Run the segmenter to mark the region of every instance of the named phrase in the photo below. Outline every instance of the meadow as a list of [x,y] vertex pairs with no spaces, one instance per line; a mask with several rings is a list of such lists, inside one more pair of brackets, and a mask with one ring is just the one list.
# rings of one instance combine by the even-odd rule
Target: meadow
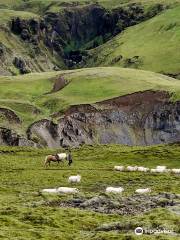
[[[69,240],[74,239],[78,240],[83,239],[103,240],[116,239],[139,239],[134,233],[134,228],[140,226],[151,228],[161,228],[172,229],[176,234],[180,234],[180,220],[179,215],[165,208],[156,208],[150,211],[136,215],[132,215],[104,214],[86,210],[80,210],[76,208],[72,208],[53,206],[46,206],[45,203],[54,200],[60,201],[75,198],[99,196],[104,196],[106,186],[123,186],[125,190],[122,196],[133,196],[135,189],[148,186],[152,188],[151,196],[163,192],[180,194],[179,181],[180,176],[169,173],[159,174],[155,174],[135,172],[115,172],[113,169],[114,165],[140,165],[152,168],[158,165],[165,165],[169,168],[176,168],[180,167],[179,159],[180,155],[180,149],[178,144],[170,145],[146,147],[129,147],[117,145],[85,146],[80,148],[72,149],[74,163],[69,168],[65,162],[64,165],[60,165],[52,164],[47,170],[43,166],[44,159],[47,154],[62,151],[61,149],[52,150],[50,149],[41,149],[0,147],[0,161],[1,169],[0,176],[1,180],[0,195],[0,223],[1,227],[0,236],[1,239],[16,239],[20,240],[31,239],[54,239]],[[67,182],[68,176],[79,173],[82,177],[82,181],[76,187],[81,191],[76,195],[60,196],[52,195],[45,195],[40,192],[44,188],[51,188],[63,186],[72,186]],[[98,227],[104,224],[113,224],[117,222],[129,227],[128,231],[97,231]],[[178,239],[178,235],[173,235],[160,234],[156,235],[142,235],[141,239]]]

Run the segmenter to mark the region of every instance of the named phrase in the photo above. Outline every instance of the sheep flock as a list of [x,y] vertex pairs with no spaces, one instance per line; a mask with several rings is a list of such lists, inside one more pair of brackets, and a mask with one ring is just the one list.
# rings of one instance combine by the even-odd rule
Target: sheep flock
[[136,172],[134,171],[143,172],[158,173],[171,173],[180,174],[180,169],[167,169],[167,167],[165,166],[157,166],[156,168],[152,169],[146,167],[140,166],[126,166],[128,167],[122,166],[114,166],[114,170],[124,172],[124,171],[131,172]]
[[[122,166],[114,166],[114,170],[116,171],[125,172],[132,172],[159,173],[169,173],[180,174],[180,169],[167,169],[167,167],[165,166],[158,166],[155,168],[151,169],[146,167],[140,166],[126,166],[128,167]],[[60,193],[61,194],[74,194],[79,193],[79,190],[77,188],[65,187],[58,187],[60,188],[44,189],[43,188],[42,193],[47,193],[52,194],[56,193],[56,194]],[[124,188],[122,187],[115,187],[109,186],[108,188],[107,186],[105,192],[107,193],[120,194],[124,191]],[[77,176],[70,176],[68,179],[68,183],[74,184],[75,183],[76,184],[81,182],[81,176],[79,175],[75,175]],[[146,194],[151,192],[151,188],[140,188],[135,190],[135,193],[140,194]]]

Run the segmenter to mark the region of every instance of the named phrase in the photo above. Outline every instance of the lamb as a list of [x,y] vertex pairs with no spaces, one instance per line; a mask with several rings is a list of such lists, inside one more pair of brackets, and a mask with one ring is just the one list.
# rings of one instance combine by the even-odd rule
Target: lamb
[[68,178],[68,182],[71,183],[79,183],[81,180],[81,176],[79,175],[75,176],[71,176]]
[[42,192],[45,193],[58,193],[57,189],[43,189]]
[[151,189],[150,188],[147,188],[143,189],[137,189],[135,192],[139,194],[150,193],[151,191]]
[[149,170],[149,168],[141,167],[137,167],[137,171],[144,172],[150,171]]
[[180,169],[172,169],[171,171],[174,173],[179,174],[180,174]]
[[58,193],[72,194],[77,193],[80,191],[76,188],[63,187],[60,187],[57,189]]
[[132,167],[134,166],[127,166],[126,170],[127,168],[127,171],[136,171],[137,170],[137,166]]
[[114,170],[118,171],[122,171],[126,168],[123,166],[114,166]]
[[116,193],[114,194],[118,193],[121,193],[125,190],[121,187],[107,187],[106,189],[106,193]]

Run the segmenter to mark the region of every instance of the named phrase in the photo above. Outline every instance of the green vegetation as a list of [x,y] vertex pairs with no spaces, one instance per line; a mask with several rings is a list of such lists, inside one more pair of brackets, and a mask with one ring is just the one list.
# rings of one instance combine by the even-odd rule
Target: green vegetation
[[10,21],[10,19],[14,18],[19,17],[23,19],[28,19],[32,18],[36,19],[40,17],[39,16],[31,12],[21,11],[17,11],[6,9],[1,9],[0,12],[0,20],[1,20],[0,24],[4,23],[8,23],[6,22]]
[[[136,188],[148,186],[152,188],[152,194],[163,192],[180,193],[179,184],[179,176],[170,174],[154,174],[134,172],[135,173],[122,173],[113,171],[114,165],[141,165],[153,168],[157,165],[165,165],[169,168],[180,167],[179,163],[180,149],[178,145],[149,147],[131,147],[112,145],[107,146],[96,146],[92,147],[88,146],[73,150],[74,163],[70,168],[66,165],[53,165],[48,169],[44,169],[43,162],[45,156],[54,151],[46,149],[40,149],[0,147],[0,164],[1,170],[0,175],[1,179],[0,196],[0,218],[1,230],[0,235],[2,239],[9,239],[13,240],[18,239],[50,239],[54,238],[63,240],[80,239],[106,240],[113,239],[139,239],[139,236],[136,237],[131,227],[127,233],[114,231],[106,232],[96,232],[95,229],[104,223],[109,223],[120,222],[126,224],[132,224],[154,229],[159,227],[164,228],[171,229],[180,234],[179,216],[166,209],[155,209],[147,213],[134,216],[122,216],[113,214],[109,215],[75,209],[71,208],[47,207],[42,204],[46,201],[53,200],[64,200],[74,197],[42,195],[40,192],[43,188],[52,188],[60,186],[70,186],[66,179],[71,175],[76,174],[82,175],[82,182],[76,186],[81,192],[75,197],[86,197],[103,195],[106,187],[119,185],[125,188],[124,196],[131,196],[134,192]],[[176,236],[164,235],[145,235],[140,239],[177,239]]]
[[27,1],[20,0],[16,1],[10,0],[0,0],[0,7],[3,8],[11,8],[24,10],[41,14],[47,11],[56,12],[60,10],[61,7],[62,9],[65,5],[74,3],[85,4],[94,3],[98,3],[106,8],[110,9],[115,8],[120,6],[124,6],[133,3],[139,3],[143,4],[147,8],[156,4],[161,4],[173,6],[180,3],[180,0],[129,0],[112,0],[114,1],[108,0],[93,0],[90,2],[85,1],[87,0],[65,0],[67,1],[61,0],[25,0]]
[[[88,66],[104,66],[115,65],[119,66],[136,68],[149,70],[151,71],[178,75],[180,72],[179,61],[180,43],[180,7],[176,7],[176,8],[168,10],[161,14],[147,21],[127,29],[121,34],[117,36],[110,41],[90,51],[92,57],[89,61]],[[135,56],[139,56],[139,59],[134,59]],[[123,56],[122,60],[120,56]]]
[[[21,76],[8,77],[2,76],[0,78],[0,107],[7,107],[15,111],[23,120],[23,129],[21,125],[21,131],[31,123],[44,117],[49,117],[49,115],[55,112],[61,111],[72,105],[76,104],[93,103],[107,99],[128,94],[135,92],[149,90],[164,90],[170,92],[172,95],[173,100],[180,100],[180,83],[179,81],[162,75],[150,72],[139,70],[129,69],[125,69],[117,67],[109,67],[103,68],[93,68],[67,71],[38,73],[34,73]],[[58,92],[50,93],[53,88],[54,83],[60,75],[70,82],[65,88]],[[40,114],[33,110],[40,109]]]
[[[172,101],[180,100],[180,81],[154,72],[178,75],[180,74],[179,58],[180,48],[180,0],[101,0],[95,1],[73,0],[0,0],[0,106],[14,111],[22,119],[22,124],[15,124],[2,113],[0,115],[0,126],[12,129],[21,134],[25,133],[29,125],[45,117],[55,121],[53,113],[59,112],[63,113],[69,106],[77,104],[95,104],[96,102],[141,91],[152,90],[169,91]],[[50,168],[44,169],[43,164],[44,159],[47,154],[63,151],[62,149],[37,149],[17,147],[0,147],[0,176],[1,180],[0,193],[0,239],[23,240],[51,239],[68,240],[120,240],[140,240],[176,240],[180,235],[180,222],[179,215],[167,208],[159,208],[137,215],[100,214],[96,212],[71,208],[50,207],[44,205],[50,200],[66,200],[76,198],[88,198],[96,196],[105,196],[105,187],[110,186],[122,186],[125,190],[123,196],[132,197],[136,188],[152,187],[152,195],[164,192],[180,194],[179,181],[180,176],[172,173],[155,174],[136,172],[113,172],[114,165],[135,165],[153,168],[159,165],[165,165],[169,168],[180,168],[180,147],[178,143],[170,145],[145,147],[131,147],[116,145],[83,146],[72,150],[74,161],[72,166],[52,164]],[[172,8],[147,21],[128,28],[108,42],[90,51],[87,67],[95,67],[72,70],[47,72],[53,68],[53,62],[61,69],[66,69],[62,58],[54,51],[48,50],[42,39],[37,47],[11,32],[8,23],[13,17],[21,17],[22,19],[39,18],[46,12],[57,12],[72,2],[81,4],[98,3],[108,9],[127,5],[131,3],[142,3],[146,11],[158,3],[170,6]],[[67,182],[68,176],[80,174],[83,180],[76,187],[81,191],[76,196],[48,195],[40,193],[43,188],[53,188],[63,186],[72,186]],[[152,229],[159,228],[171,229],[179,235],[144,235],[140,237],[133,234],[136,226]],[[119,222],[127,226],[131,226],[127,232],[115,231],[95,231],[102,224]],[[19,70],[14,66],[13,61],[15,57],[22,58],[34,73],[19,75]],[[81,49],[104,43],[99,35],[84,46],[76,46],[72,40],[65,52],[76,48]],[[61,77],[69,82],[61,91],[51,92],[54,85]],[[3,76],[10,73],[18,76]]]

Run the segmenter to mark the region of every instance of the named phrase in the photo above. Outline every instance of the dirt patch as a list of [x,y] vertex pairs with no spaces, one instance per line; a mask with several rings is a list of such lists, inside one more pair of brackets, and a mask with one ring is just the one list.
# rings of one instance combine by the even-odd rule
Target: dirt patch
[[180,205],[180,195],[173,194],[167,193],[160,193],[156,195],[138,195],[138,194],[128,197],[124,197],[120,196],[116,197],[111,197],[106,195],[100,196],[96,196],[89,199],[81,198],[74,198],[67,201],[50,201],[45,203],[46,206],[57,207],[72,207],[82,209],[91,210],[97,212],[108,214],[130,215],[134,215],[149,211],[150,210],[155,208],[162,207],[175,206]]
[[158,104],[166,103],[170,103],[170,95],[168,92],[164,91],[156,91],[148,90],[146,91],[138,92],[114,98],[99,102],[96,102],[93,106],[89,104],[85,104],[75,105],[70,107],[65,114],[69,115],[70,114],[78,112],[88,112],[100,111],[100,110],[104,111],[104,109],[115,109],[120,108],[123,110],[130,111],[140,106],[146,106],[145,109],[146,111]]
[[17,114],[13,111],[9,109],[5,108],[0,108],[0,116],[2,116],[6,118],[6,121],[7,119],[10,123],[14,123],[19,124],[21,123],[21,120]]
[[69,81],[64,78],[63,76],[59,76],[55,81],[53,88],[51,91],[51,93],[54,93],[59,91],[65,87],[65,86],[69,84]]

